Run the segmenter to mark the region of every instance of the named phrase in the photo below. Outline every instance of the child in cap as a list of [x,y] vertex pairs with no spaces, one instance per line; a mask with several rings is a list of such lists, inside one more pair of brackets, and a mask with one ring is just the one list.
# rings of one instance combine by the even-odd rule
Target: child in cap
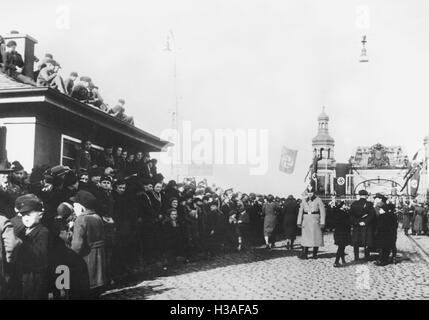
[[41,220],[43,215],[43,204],[41,200],[33,194],[27,194],[16,199],[15,205],[15,209],[22,218],[22,222],[25,227],[17,236],[23,241],[18,256],[18,265],[21,271],[22,299],[37,300],[48,299],[48,260],[49,234],[48,229],[41,224]]

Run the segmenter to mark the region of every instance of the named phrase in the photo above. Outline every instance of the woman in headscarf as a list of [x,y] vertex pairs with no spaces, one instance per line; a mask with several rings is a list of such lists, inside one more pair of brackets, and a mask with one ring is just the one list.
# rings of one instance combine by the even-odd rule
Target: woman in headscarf
[[413,232],[417,233],[416,234],[416,235],[420,235],[423,231],[423,222],[425,211],[425,210],[422,204],[420,203],[418,203],[416,207],[415,206],[413,221],[414,221],[413,226]]
[[262,213],[264,217],[264,237],[267,250],[275,246],[275,240],[273,234],[275,228],[277,223],[278,209],[279,209],[278,205],[274,200],[274,195],[268,195],[267,202],[263,204],[262,209]]
[[283,229],[286,240],[286,246],[287,250],[293,250],[294,240],[295,242],[297,231],[297,227],[296,223],[299,210],[299,206],[297,202],[292,195],[289,195],[285,202],[285,203],[282,209],[283,223]]

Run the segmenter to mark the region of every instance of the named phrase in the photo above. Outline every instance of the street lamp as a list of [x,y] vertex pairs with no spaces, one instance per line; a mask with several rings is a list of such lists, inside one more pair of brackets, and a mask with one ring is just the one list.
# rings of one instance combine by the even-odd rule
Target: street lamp
[[365,46],[367,42],[366,37],[366,35],[364,35],[362,41],[361,40],[362,46],[361,55],[359,61],[359,62],[366,63],[364,62],[369,62],[369,60],[367,56],[367,51]]

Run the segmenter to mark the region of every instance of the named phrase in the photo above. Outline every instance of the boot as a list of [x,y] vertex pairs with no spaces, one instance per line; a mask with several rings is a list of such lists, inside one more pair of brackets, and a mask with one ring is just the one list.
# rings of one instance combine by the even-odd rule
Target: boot
[[370,250],[367,246],[365,249],[365,260],[368,261],[370,260]]
[[304,260],[307,259],[308,252],[308,248],[307,247],[303,247],[302,249],[301,256],[300,254],[299,258]]
[[294,245],[294,241],[291,241],[290,246],[290,250],[293,250]]
[[335,259],[334,266],[336,268],[341,267],[340,262],[339,264],[340,254],[337,249],[336,257]]
[[345,256],[344,252],[343,255],[341,257],[342,264],[345,265],[346,263]]
[[357,261],[359,260],[359,247],[354,247],[354,260]]
[[312,257],[313,259],[317,259],[318,247],[314,247],[313,249],[313,253]]

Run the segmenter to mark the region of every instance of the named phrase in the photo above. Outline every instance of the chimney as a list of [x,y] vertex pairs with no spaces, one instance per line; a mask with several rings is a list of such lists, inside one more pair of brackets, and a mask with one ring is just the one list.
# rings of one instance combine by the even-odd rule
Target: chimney
[[30,36],[25,34],[21,34],[17,31],[12,31],[4,37],[6,44],[10,40],[14,40],[17,44],[17,51],[22,55],[24,62],[23,74],[29,77],[33,78],[34,65],[35,55],[34,56],[35,50],[35,44],[37,44],[37,40]]

